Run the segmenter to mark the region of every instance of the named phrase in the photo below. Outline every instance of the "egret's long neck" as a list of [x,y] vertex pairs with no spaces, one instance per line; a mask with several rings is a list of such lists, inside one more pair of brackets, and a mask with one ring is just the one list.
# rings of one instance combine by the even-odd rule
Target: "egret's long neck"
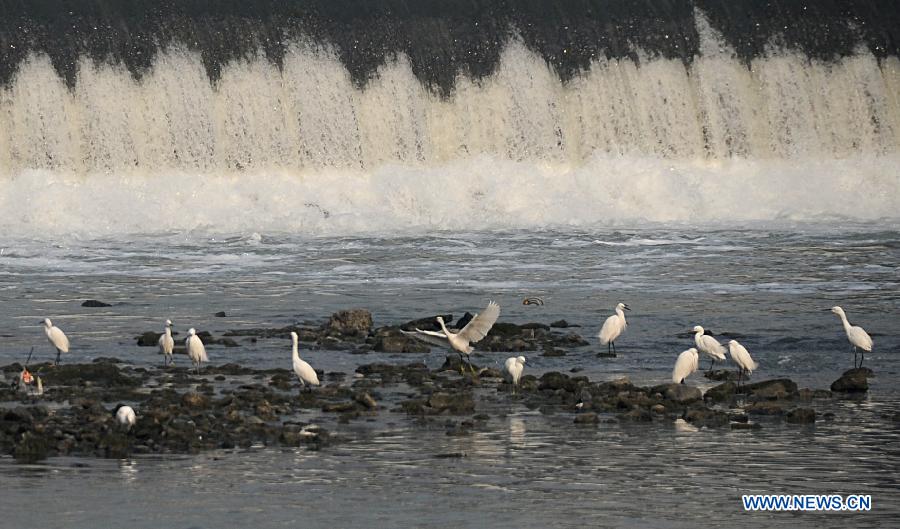
[[298,344],[297,340],[295,338],[292,342],[292,355],[294,359],[299,359]]
[[616,308],[616,312],[618,316],[621,320],[623,324],[623,325],[627,325],[625,315],[623,310],[619,308]]
[[170,327],[167,326],[165,329],[165,333],[167,337],[171,337],[172,336],[172,332]]
[[839,315],[842,321],[843,327],[848,331],[850,330],[851,326],[845,314],[846,313],[841,312],[837,315]]
[[443,320],[439,320],[438,322],[442,329],[445,335],[449,337],[451,334],[448,330]]

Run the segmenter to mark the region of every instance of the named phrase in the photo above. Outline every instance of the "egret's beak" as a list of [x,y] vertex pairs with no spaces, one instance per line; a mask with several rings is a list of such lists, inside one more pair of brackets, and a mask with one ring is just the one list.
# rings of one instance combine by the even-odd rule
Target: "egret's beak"
[[631,310],[630,307],[629,307],[626,305],[623,306],[624,309],[629,311]]

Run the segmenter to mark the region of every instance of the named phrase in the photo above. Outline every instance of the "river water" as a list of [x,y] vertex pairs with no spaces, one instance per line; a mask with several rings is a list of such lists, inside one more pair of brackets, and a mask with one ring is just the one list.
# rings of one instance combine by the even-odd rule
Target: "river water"
[[[110,355],[136,366],[161,363],[155,348],[138,348],[133,337],[171,318],[182,337],[189,326],[221,335],[225,330],[320,322],[337,309],[359,307],[371,309],[377,326],[437,313],[476,311],[492,298],[503,306],[501,322],[566,320],[592,344],[559,357],[529,356],[531,373],[578,368],[594,381],[627,376],[638,384],[665,383],[677,354],[692,344],[682,333],[698,323],[717,333],[736,333],[761,365],[756,378],[790,377],[802,387],[825,388],[853,363],[838,318],[826,310],[838,303],[874,337],[875,348],[865,361],[877,374],[867,398],[816,404],[836,416],[808,428],[764,420],[762,430],[680,432],[668,424],[610,424],[576,429],[568,412],[547,416],[513,401],[487,401],[488,427],[465,437],[447,436],[445,430],[417,426],[403,414],[383,413],[377,420],[344,427],[348,442],[316,452],[259,447],[189,456],[143,457],[119,461],[59,458],[27,466],[1,458],[3,527],[159,527],[281,526],[462,527],[630,526],[657,527],[813,525],[875,527],[900,516],[898,397],[899,368],[892,362],[900,345],[899,242],[897,226],[862,224],[831,228],[800,224],[776,228],[666,228],[442,233],[401,237],[306,237],[256,233],[241,236],[165,234],[86,240],[43,240],[3,237],[0,247],[0,362],[22,361],[33,345],[38,361],[54,356],[37,322],[47,316],[69,334],[73,349],[64,362],[84,362]],[[739,499],[745,493],[873,495],[873,512],[857,514],[745,514]],[[259,368],[289,365],[289,342],[262,339],[233,348],[209,346],[212,363],[233,362]],[[365,363],[423,361],[436,368],[445,355],[366,354],[310,349],[303,356],[319,369],[349,372]],[[614,359],[597,358],[596,330],[618,301],[630,304],[629,325]],[[500,366],[508,353],[483,353],[476,363]],[[87,298],[113,304],[105,308],[80,307]],[[544,306],[522,305],[523,297],[541,296]],[[712,384],[695,374],[691,382],[705,388]]]

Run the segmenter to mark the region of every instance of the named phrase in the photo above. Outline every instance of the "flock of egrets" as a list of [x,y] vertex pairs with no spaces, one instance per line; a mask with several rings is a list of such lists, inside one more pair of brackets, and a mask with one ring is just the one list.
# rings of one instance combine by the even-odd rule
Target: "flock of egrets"
[[[468,359],[473,350],[472,345],[485,338],[500,316],[500,306],[491,300],[486,308],[471,319],[461,330],[451,331],[440,316],[435,318],[442,331],[415,330],[401,332],[422,341],[457,352],[475,376],[475,371]],[[693,327],[695,346],[678,354],[671,377],[674,383],[684,383],[685,379],[699,369],[699,353],[710,356],[710,371],[716,361],[726,361],[726,348],[712,336],[705,334],[704,328],[700,325]],[[861,367],[865,352],[872,352],[873,340],[863,328],[850,324],[842,308],[836,305],[830,310],[839,316],[854,354],[854,367]],[[625,331],[627,324],[624,311],[630,309],[625,303],[619,303],[615,309],[615,313],[607,318],[601,328],[598,337],[602,345],[607,345],[610,352],[615,352],[615,340]],[[293,369],[302,385],[309,389],[320,384],[317,374],[310,364],[300,358],[298,348],[298,334],[291,332]],[[739,383],[744,374],[752,373],[758,366],[746,348],[736,340],[729,340],[727,349],[732,359],[739,368],[738,379]],[[209,360],[203,343],[194,328],[190,328],[185,343],[186,352],[198,374],[203,363]],[[69,353],[70,343],[64,332],[52,324],[51,319],[45,319],[43,323],[45,334],[57,352],[55,365],[59,364],[61,353]],[[166,366],[172,363],[175,343],[172,333],[172,321],[166,320],[165,329],[158,342]],[[509,357],[504,364],[505,374],[514,385],[518,385],[526,364],[525,356]],[[135,424],[136,418],[134,410],[128,406],[120,405],[115,409],[116,419],[123,427],[129,428]],[[27,374],[27,367],[20,380]],[[860,356],[857,366],[857,352]]]

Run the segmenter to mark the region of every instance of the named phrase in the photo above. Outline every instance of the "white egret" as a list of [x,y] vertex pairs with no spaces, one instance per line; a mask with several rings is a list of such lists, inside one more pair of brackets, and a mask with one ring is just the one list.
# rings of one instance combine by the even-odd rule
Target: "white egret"
[[615,354],[615,348],[614,341],[623,333],[627,326],[626,319],[623,310],[631,310],[625,303],[618,303],[615,309],[615,314],[607,318],[601,328],[598,335],[601,345],[608,345],[608,352]]
[[674,367],[672,375],[672,382],[684,384],[684,379],[699,369],[699,357],[698,350],[692,347],[679,354]]
[[[850,324],[843,310],[840,306],[831,307],[831,312],[835,313],[841,318],[845,332],[854,352],[854,368],[858,367],[862,367],[865,352],[871,352],[873,347],[873,340],[865,330],[859,326],[854,326]],[[856,364],[857,354],[861,349],[859,365]]]
[[303,385],[311,390],[311,386],[319,386],[320,384],[317,374],[310,364],[300,358],[298,350],[298,336],[296,332],[291,332],[292,344],[292,354],[293,370]]
[[739,370],[738,385],[740,383],[745,371],[749,374],[758,368],[758,363],[754,361],[745,347],[736,340],[730,340],[728,344],[729,351],[733,361],[739,366]]
[[711,359],[709,371],[711,371],[716,360],[725,360],[726,358],[724,346],[711,336],[705,335],[703,326],[696,325],[692,330],[695,334],[694,340],[698,351],[708,355]]
[[170,361],[174,361],[173,357],[174,341],[171,328],[173,323],[167,319],[165,327],[164,334],[160,336],[158,343],[160,352],[164,355],[164,365],[168,365]]
[[428,331],[417,329],[413,332],[400,331],[406,334],[437,346],[449,348],[457,352],[462,360],[464,354],[471,371],[475,372],[467,358],[474,350],[470,344],[479,342],[486,336],[499,317],[501,307],[491,300],[484,311],[475,315],[463,329],[456,333],[449,332],[442,317],[438,315],[436,319],[444,332]]
[[198,376],[200,371],[200,367],[203,362],[208,362],[208,357],[203,344],[199,336],[197,336],[194,328],[190,328],[188,332],[188,336],[185,341],[186,351],[193,364],[196,368]]
[[69,340],[62,330],[52,324],[51,320],[48,318],[43,320],[44,330],[49,341],[57,350],[55,365],[58,365],[60,360],[60,354],[63,352],[68,353],[70,346]]
[[115,411],[115,417],[118,425],[128,431],[136,424],[136,414],[132,407],[125,405],[118,405]]
[[517,357],[510,357],[505,362],[505,370],[514,386],[517,386],[523,373],[526,360],[524,356],[519,356]]

